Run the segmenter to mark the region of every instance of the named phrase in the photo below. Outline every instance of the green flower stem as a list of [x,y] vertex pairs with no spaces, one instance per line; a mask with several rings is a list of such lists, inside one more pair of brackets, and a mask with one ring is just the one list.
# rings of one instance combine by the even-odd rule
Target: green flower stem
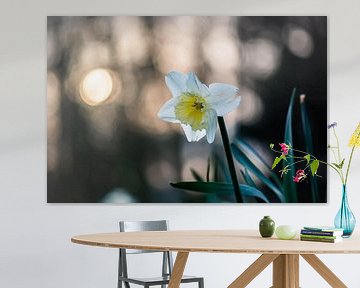
[[337,163],[338,164],[340,164],[340,160],[338,160],[334,150],[333,148],[330,148],[331,151],[335,160]]
[[[340,165],[342,161],[342,159],[340,151],[339,139],[336,132],[335,127],[333,127],[333,132],[336,139],[337,145],[338,159],[338,163],[336,164]],[[344,179],[343,170],[341,169],[339,169],[339,171],[341,175],[341,177],[343,184],[345,184]]]
[[339,140],[336,132],[335,127],[333,127],[333,131],[337,144],[338,160],[339,164],[338,162],[339,166],[342,160],[341,153],[340,154],[340,149]]
[[244,202],[240,191],[240,187],[238,181],[235,167],[231,151],[229,138],[228,135],[224,119],[223,117],[219,116],[218,118],[218,122],[220,130],[224,148],[227,160],[231,178],[234,190],[235,196],[237,203],[242,203]]
[[344,184],[345,185],[347,184],[349,172],[353,156],[355,148],[356,148],[356,143],[360,137],[360,131],[356,137],[355,142],[355,143],[351,151],[350,157],[349,159],[349,163],[348,163],[346,175]]
[[347,184],[348,178],[350,167],[352,160],[355,149],[356,146],[354,145],[351,151],[351,152],[348,165],[347,168],[345,180],[345,182],[343,182],[345,186]]
[[[306,161],[306,159],[302,159],[302,160],[297,161],[292,164],[285,166],[285,168],[289,168],[288,167],[294,166],[299,163]],[[293,157],[294,159],[296,158],[294,157]]]

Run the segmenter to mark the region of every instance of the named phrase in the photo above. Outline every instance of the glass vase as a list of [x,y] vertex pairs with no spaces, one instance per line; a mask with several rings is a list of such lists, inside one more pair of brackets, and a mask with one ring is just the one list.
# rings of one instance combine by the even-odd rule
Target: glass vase
[[342,192],[342,199],[340,208],[335,218],[334,223],[336,228],[342,228],[343,230],[343,237],[346,238],[350,237],[353,232],[355,227],[356,221],[355,217],[350,208],[348,202],[347,192],[347,188],[346,185],[343,185]]

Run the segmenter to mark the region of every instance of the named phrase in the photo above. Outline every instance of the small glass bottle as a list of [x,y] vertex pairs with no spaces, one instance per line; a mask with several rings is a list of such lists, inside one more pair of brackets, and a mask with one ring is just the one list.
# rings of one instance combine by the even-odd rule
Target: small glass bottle
[[270,216],[264,216],[264,217],[259,223],[259,231],[262,237],[272,237],[273,233],[274,235],[275,227],[275,223],[271,218]]

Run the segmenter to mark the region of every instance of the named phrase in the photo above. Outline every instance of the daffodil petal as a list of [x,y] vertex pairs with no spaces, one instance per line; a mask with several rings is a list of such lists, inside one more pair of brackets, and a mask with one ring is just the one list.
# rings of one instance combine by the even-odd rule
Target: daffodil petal
[[194,93],[198,95],[205,96],[205,97],[211,94],[208,87],[202,83],[200,81],[194,72],[190,72],[187,74],[188,76],[186,83],[187,88],[187,92],[192,93]]
[[187,139],[189,142],[193,142],[198,141],[206,135],[206,131],[205,129],[201,130],[193,131],[190,125],[187,125],[183,124],[181,125],[183,129]]
[[177,97],[179,96],[186,91],[186,89],[187,75],[176,71],[171,71],[173,72],[169,72],[165,77],[165,81],[167,85],[173,96],[173,97]]
[[200,81],[194,72],[190,72],[186,75],[188,76],[186,84],[187,88],[187,91],[191,93],[199,94],[200,92],[200,86],[201,82]]
[[206,134],[208,143],[210,144],[214,141],[217,128],[217,112],[213,109],[208,109],[210,110],[206,111],[206,131],[207,129]]
[[223,116],[231,112],[236,109],[239,105],[241,101],[241,97],[239,96],[236,97],[226,102],[220,103],[217,105],[213,105],[212,108],[216,110],[218,116]]
[[178,123],[181,122],[176,119],[175,110],[175,105],[177,104],[178,100],[178,98],[173,98],[169,100],[163,105],[158,113],[158,117],[165,121],[174,123]]
[[209,85],[209,89],[212,95],[224,97],[232,97],[236,96],[239,92],[239,89],[233,85],[221,83],[214,83]]
[[238,96],[239,90],[237,87],[227,84],[218,83],[214,83],[209,86],[210,94],[211,95],[206,98],[211,107],[216,110],[218,116],[223,116],[232,111],[236,109],[240,103],[242,97]]
[[208,87],[204,84],[201,84],[200,87],[200,92],[201,96],[206,97],[208,97],[210,95],[210,91]]

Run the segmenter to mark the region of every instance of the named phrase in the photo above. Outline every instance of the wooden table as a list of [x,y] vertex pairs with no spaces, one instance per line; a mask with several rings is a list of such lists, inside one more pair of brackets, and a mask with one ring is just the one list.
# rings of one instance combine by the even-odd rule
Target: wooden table
[[350,238],[338,243],[326,243],[301,241],[297,239],[291,240],[281,240],[274,238],[261,238],[256,230],[227,230],[203,231],[184,231],[107,233],[76,236],[71,239],[74,243],[94,246],[120,248],[165,251],[178,251],[168,288],[178,288],[190,252],[231,253],[263,254],[253,263],[236,279],[227,288],[238,288],[245,287],[270,264],[273,263],[273,288],[299,288],[299,256],[303,257],[332,287],[340,288],[347,287],[315,254],[331,254],[360,253],[360,235],[355,235]]

